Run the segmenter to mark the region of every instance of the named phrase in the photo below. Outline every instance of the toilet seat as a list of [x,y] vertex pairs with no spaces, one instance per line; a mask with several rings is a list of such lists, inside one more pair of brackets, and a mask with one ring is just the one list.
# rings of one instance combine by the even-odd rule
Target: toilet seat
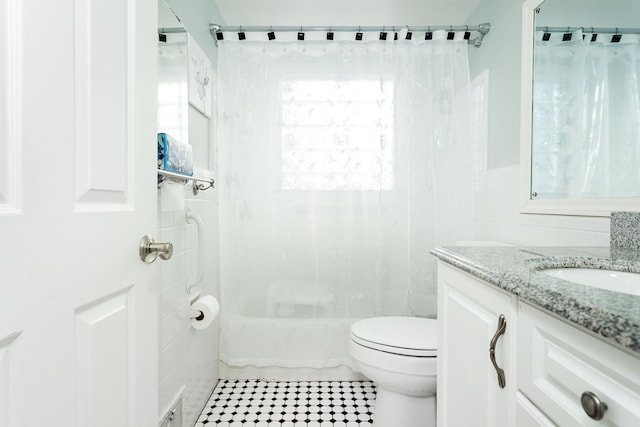
[[406,356],[421,357],[437,357],[437,323],[435,319],[395,316],[386,316],[361,320],[353,324],[351,328],[351,338],[355,343],[374,350]]

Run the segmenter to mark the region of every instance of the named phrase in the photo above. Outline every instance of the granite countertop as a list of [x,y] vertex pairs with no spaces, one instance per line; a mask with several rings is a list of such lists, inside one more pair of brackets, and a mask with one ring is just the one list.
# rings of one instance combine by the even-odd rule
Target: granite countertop
[[612,250],[608,247],[552,247],[456,246],[435,248],[430,253],[439,259],[483,280],[518,296],[522,300],[552,313],[572,324],[586,329],[605,341],[640,357],[640,297],[582,285],[554,278],[536,270],[557,267],[584,267],[636,272],[640,274],[640,250]]

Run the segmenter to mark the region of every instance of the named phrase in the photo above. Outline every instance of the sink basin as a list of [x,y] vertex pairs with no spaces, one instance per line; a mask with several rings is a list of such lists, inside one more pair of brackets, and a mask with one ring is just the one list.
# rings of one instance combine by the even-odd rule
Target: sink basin
[[539,271],[550,276],[571,282],[617,292],[640,296],[640,274],[631,272],[623,272],[612,270],[595,269],[585,268],[552,268]]

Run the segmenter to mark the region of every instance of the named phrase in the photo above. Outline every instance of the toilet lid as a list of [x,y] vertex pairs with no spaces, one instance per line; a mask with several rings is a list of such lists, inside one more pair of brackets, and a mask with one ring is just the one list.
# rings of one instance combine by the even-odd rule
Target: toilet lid
[[437,357],[437,321],[433,319],[389,316],[366,319],[355,322],[351,328],[352,340],[359,344],[373,349],[401,355],[428,357]]

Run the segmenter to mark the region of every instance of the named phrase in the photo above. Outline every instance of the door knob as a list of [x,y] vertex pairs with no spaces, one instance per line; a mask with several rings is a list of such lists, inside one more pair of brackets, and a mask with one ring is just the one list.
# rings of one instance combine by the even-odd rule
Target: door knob
[[139,247],[139,252],[141,260],[146,263],[151,263],[155,261],[159,255],[162,260],[167,260],[171,258],[173,253],[173,244],[169,242],[163,243],[156,243],[154,239],[150,235],[146,235],[141,239]]

